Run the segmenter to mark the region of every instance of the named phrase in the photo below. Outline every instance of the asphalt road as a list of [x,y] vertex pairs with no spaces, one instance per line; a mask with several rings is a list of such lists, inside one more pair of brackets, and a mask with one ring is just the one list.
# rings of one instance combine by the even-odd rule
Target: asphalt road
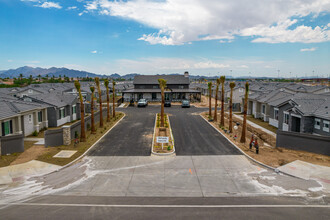
[[22,203],[18,203],[3,207],[0,206],[0,213],[1,219],[71,219],[317,219],[328,219],[330,212],[330,205],[324,205],[310,204],[306,199],[293,197],[238,197],[196,198],[161,198],[139,197],[132,198],[112,197],[56,196],[44,196]]
[[[90,151],[89,156],[146,156],[150,155],[152,143],[153,130],[156,113],[160,112],[160,106],[154,106],[150,105],[145,108],[129,107],[116,110],[126,112],[126,117],[109,133]],[[165,109],[165,112],[170,114],[170,122],[172,127],[177,155],[237,155],[241,153],[234,147],[220,134],[198,115],[200,112],[208,110],[193,107],[189,108],[181,108],[181,106],[173,106]]]

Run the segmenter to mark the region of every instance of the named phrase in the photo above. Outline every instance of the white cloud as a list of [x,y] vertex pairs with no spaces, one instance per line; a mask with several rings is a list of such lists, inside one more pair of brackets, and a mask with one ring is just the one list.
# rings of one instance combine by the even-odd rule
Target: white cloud
[[68,7],[67,10],[73,10],[77,9],[77,6],[70,6],[72,7]]
[[236,67],[241,68],[245,69],[249,68],[249,66],[242,64],[244,65],[242,65]]
[[315,47],[311,47],[313,48],[303,48],[299,50],[302,52],[311,52],[316,50],[318,48]]
[[91,51],[91,53],[96,54],[97,52],[97,50],[93,50],[95,51]]
[[40,5],[39,3],[39,5],[35,5],[36,7],[47,8],[55,8],[60,9],[63,7],[59,5],[61,4],[54,2],[44,2]]
[[14,61],[10,59],[8,60],[6,61],[8,62],[12,62]]
[[194,41],[207,40],[220,40],[220,42],[231,42],[235,36],[245,36],[254,37],[253,42],[277,43],[288,42],[301,42],[305,43],[330,41],[329,25],[324,27],[313,27],[302,25],[295,27],[291,26],[298,21],[292,19],[292,17],[300,18],[310,15],[316,17],[322,12],[330,12],[330,0],[296,0],[276,1],[250,0],[247,4],[246,0],[238,0],[234,1],[222,0],[163,0],[165,1],[153,0],[112,1],[106,0],[95,0],[84,5],[87,10],[97,10],[101,14],[119,17],[136,21],[152,28],[159,29],[154,33],[146,33],[138,39],[154,44],[179,45]]

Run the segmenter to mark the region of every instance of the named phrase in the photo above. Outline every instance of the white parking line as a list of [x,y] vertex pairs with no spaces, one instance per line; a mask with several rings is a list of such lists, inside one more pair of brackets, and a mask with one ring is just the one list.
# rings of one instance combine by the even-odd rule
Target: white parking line
[[[10,203],[10,205],[23,206],[51,206],[72,207],[101,207],[122,208],[330,208],[330,205],[140,205],[136,204],[132,205],[106,204],[72,204],[52,203]],[[5,205],[5,203],[0,203],[0,205]]]

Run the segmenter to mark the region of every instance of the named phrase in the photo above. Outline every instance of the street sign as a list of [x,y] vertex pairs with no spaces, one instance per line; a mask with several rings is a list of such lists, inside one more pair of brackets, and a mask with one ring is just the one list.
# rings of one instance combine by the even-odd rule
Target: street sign
[[169,137],[157,136],[156,138],[156,142],[159,143],[168,143],[169,141]]

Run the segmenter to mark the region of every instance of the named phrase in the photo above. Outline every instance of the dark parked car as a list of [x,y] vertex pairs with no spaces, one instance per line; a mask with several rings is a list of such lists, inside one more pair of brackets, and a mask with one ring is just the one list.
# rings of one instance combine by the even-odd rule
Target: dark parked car
[[145,99],[140,99],[138,102],[138,107],[146,107],[148,105],[148,101]]
[[183,100],[182,102],[182,106],[181,104],[182,108],[186,108],[184,107],[189,108],[190,108],[190,101],[186,100]]
[[165,107],[171,107],[171,101],[167,100],[166,100],[164,104]]

